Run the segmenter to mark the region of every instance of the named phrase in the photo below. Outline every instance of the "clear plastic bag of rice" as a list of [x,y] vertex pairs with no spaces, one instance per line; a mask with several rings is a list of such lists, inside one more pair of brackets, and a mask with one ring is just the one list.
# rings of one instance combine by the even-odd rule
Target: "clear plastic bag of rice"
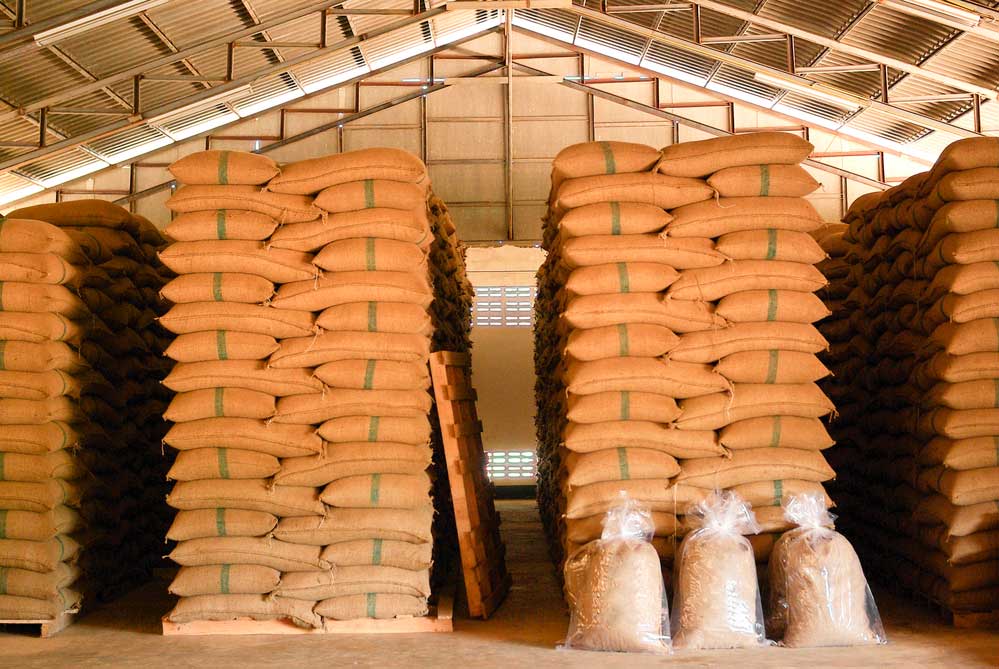
[[667,602],[659,557],[651,542],[654,526],[649,511],[622,493],[620,500],[604,517],[601,538],[584,545],[569,556],[564,567],[565,590],[570,610],[569,632],[562,648],[607,651],[670,654]]
[[718,649],[756,647],[767,645],[753,549],[744,535],[758,533],[760,528],[748,503],[732,491],[715,491],[688,509],[686,516],[691,530],[681,542],[675,563],[674,594],[671,623],[671,635],[675,649]]
[[849,541],[832,529],[834,518],[826,509],[825,500],[818,494],[802,494],[791,497],[785,504],[785,517],[799,527],[784,533],[775,545],[769,561],[769,587],[766,626],[771,637],[790,647],[818,647],[864,645],[886,643],[885,632],[872,594],[857,555]]

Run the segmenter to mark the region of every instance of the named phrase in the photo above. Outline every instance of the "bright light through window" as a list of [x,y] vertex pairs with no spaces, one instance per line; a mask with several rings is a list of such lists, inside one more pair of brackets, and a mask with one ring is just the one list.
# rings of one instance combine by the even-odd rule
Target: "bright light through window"
[[533,286],[507,286],[481,287],[475,289],[476,294],[472,310],[472,321],[474,327],[533,327],[534,303],[537,289]]

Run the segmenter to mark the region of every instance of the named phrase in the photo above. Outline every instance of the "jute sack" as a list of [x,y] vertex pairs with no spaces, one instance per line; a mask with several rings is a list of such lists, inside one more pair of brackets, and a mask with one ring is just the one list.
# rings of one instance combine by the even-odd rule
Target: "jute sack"
[[[30,541],[48,541],[59,534],[72,534],[84,528],[83,520],[77,512],[66,506],[60,505],[41,513],[28,511],[3,509],[0,513],[0,517],[3,521],[3,531],[0,535],[1,539],[12,539]],[[9,591],[8,594],[20,594]]]
[[593,423],[622,420],[632,420],[671,423],[681,414],[675,400],[671,396],[642,392],[620,391],[622,392],[603,392],[587,395],[569,395],[567,417],[570,421],[578,423]]
[[678,270],[715,267],[722,264],[726,258],[715,250],[713,242],[707,239],[664,239],[654,234],[616,236],[610,235],[597,235],[568,239],[563,245],[561,251],[561,261],[568,269],[621,262],[647,262],[668,265]]
[[329,506],[338,507],[395,509],[413,509],[427,506],[430,502],[430,478],[425,472],[413,475],[395,474],[375,474],[354,476],[336,480],[327,485],[320,495],[320,499]]
[[662,360],[657,358],[621,357],[582,362],[570,362],[563,378],[567,391],[574,395],[589,395],[598,393],[630,391],[665,395],[677,398],[683,398],[724,391],[730,387],[726,380],[707,365]]
[[568,423],[563,433],[563,444],[568,450],[579,453],[590,453],[608,448],[650,449],[661,451],[676,458],[692,458],[724,455],[726,451],[717,444],[714,431],[695,432],[672,429],[665,424],[639,421],[610,421],[590,424]]
[[309,311],[320,311],[329,307],[355,302],[383,302],[412,303],[426,308],[433,300],[433,291],[425,275],[413,272],[360,271],[356,272],[336,272],[325,274],[317,279],[287,283],[281,286],[271,304],[278,309],[297,309]]
[[357,332],[383,332],[430,335],[432,328],[429,315],[426,309],[417,304],[357,301],[327,308],[318,315],[315,324],[327,331],[335,330]]
[[48,479],[57,479],[74,480],[82,477],[85,471],[73,454],[64,449],[40,455],[35,455],[15,453],[0,453],[0,478],[5,481],[44,481]]
[[929,206],[938,208],[948,202],[991,199],[999,199],[999,168],[991,166],[977,168],[959,172],[952,172],[942,177],[933,190],[928,199]]
[[85,383],[81,378],[60,370],[53,370],[42,372],[0,371],[0,397],[15,399],[41,400],[63,396],[78,398]]
[[983,262],[970,265],[953,265],[945,267],[935,274],[923,297],[926,302],[932,302],[949,292],[961,295],[966,295],[980,291],[999,289],[999,269],[994,262]]
[[999,466],[993,466],[978,469],[966,470],[952,470],[941,467],[935,467],[921,470],[918,478],[922,488],[940,492],[944,497],[955,505],[964,506],[986,502],[994,499],[996,489],[999,484]]
[[637,172],[649,172],[654,168],[660,155],[658,149],[642,144],[617,141],[599,141],[573,144],[563,149],[557,154],[552,163],[552,179],[553,189],[557,190],[558,184],[567,179],[590,176]]
[[73,507],[78,507],[82,496],[82,488],[74,483],[60,479],[50,479],[42,482],[16,482],[0,481],[0,508],[9,510],[26,511],[37,513],[45,513],[61,505]]
[[928,314],[924,318],[923,322],[935,327],[947,321],[963,323],[973,320],[999,317],[999,290],[984,290],[966,295],[961,295],[949,293],[940,298],[933,306],[927,309]]
[[283,575],[276,593],[286,597],[314,601],[354,595],[381,594],[397,594],[424,598],[430,596],[429,570],[410,570],[378,565],[379,566],[357,566],[338,568],[334,571],[322,572],[294,572]]
[[326,245],[315,257],[314,264],[328,271],[386,271],[424,273],[427,260],[424,251],[417,245],[402,241],[371,237],[339,240]]
[[54,597],[59,597],[58,591],[71,585],[77,580],[80,570],[75,566],[71,566],[65,563],[60,563],[55,570],[43,573],[21,569],[1,568],[5,584],[5,596],[41,600],[50,600]]
[[167,357],[182,363],[192,363],[225,360],[265,360],[278,349],[277,341],[271,335],[217,330],[213,331],[194,332],[180,335],[171,342],[164,352]]
[[0,253],[0,281],[9,281],[67,285],[78,285],[83,279],[83,274],[79,268],[58,255],[51,253]]
[[44,599],[24,596],[0,595],[0,615],[7,620],[31,622],[36,622],[40,620],[53,620],[65,611],[73,609],[83,597],[78,593],[68,589],[60,589],[56,595]]
[[625,294],[663,291],[679,278],[679,273],[670,266],[656,263],[630,262],[620,262],[611,264],[598,265],[579,268],[570,272],[565,282],[565,289],[571,294],[581,296],[604,294]]
[[0,216],[0,252],[12,254],[52,254],[73,265],[83,264],[89,261],[79,246],[66,232],[53,225],[42,221],[11,216]]
[[980,532],[963,537],[947,537],[947,529],[943,526],[924,527],[920,527],[919,536],[920,540],[925,544],[936,548],[946,555],[948,563],[956,565],[971,564],[988,560],[994,561],[999,555],[999,532],[995,531]]
[[179,450],[212,447],[252,450],[280,457],[294,457],[318,453],[322,447],[322,440],[311,427],[291,425],[269,424],[261,420],[238,418],[212,418],[174,424],[163,439],[165,443]]
[[[413,548],[400,547],[400,559],[393,561],[387,555],[378,553],[380,542],[397,542],[411,545],[432,544],[433,506],[426,502],[421,506],[403,509],[387,508],[329,508],[325,517],[299,517],[282,519],[275,531],[275,536],[284,541],[323,546],[348,542],[374,541],[373,551],[362,552],[352,560],[351,564],[383,564],[411,569],[420,569],[429,564],[429,553],[427,560],[413,560],[413,555],[422,555],[422,548],[414,552]],[[341,560],[336,560],[323,556],[336,566],[341,566]]]
[[953,409],[985,409],[996,408],[999,401],[999,379],[982,379],[957,383],[939,383],[932,387],[923,397],[921,401],[921,406],[927,409],[935,407],[945,407]]
[[992,352],[999,351],[999,319],[995,318],[973,320],[963,323],[945,323],[934,330],[929,337],[928,343],[930,347],[942,349],[951,355],[960,356],[982,352]]
[[274,475],[275,485],[291,485],[324,486],[335,480],[351,476],[377,474],[418,474],[426,470],[431,464],[432,451],[428,446],[387,442],[357,442],[355,443],[325,444],[323,450],[319,455],[283,459]]
[[64,286],[49,284],[17,282],[1,282],[0,287],[0,310],[5,311],[37,313],[53,313],[62,315],[70,319],[75,319],[88,315],[89,311],[84,303]]
[[172,163],[168,169],[179,182],[186,184],[259,185],[264,184],[280,173],[280,167],[270,158],[260,154],[236,151],[205,150],[190,154]]
[[170,269],[178,274],[226,272],[249,274],[262,277],[275,283],[284,283],[315,280],[318,270],[312,263],[311,254],[281,249],[269,248],[261,242],[218,240],[216,241],[182,242],[174,243],[159,253],[160,260]]
[[726,448],[733,450],[740,450],[771,447],[776,448],[780,447],[801,450],[822,450],[831,446],[835,443],[820,419],[794,416],[765,416],[752,418],[731,423],[722,428],[718,437],[719,443]]
[[739,323],[723,329],[689,332],[683,335],[677,345],[666,354],[671,361],[698,363],[712,363],[732,354],[748,351],[775,351],[775,355],[771,355],[771,376],[776,377],[779,367],[779,351],[795,351],[812,354],[825,350],[829,346],[819,331],[811,324],[767,322]]
[[255,620],[289,620],[297,626],[307,628],[322,628],[322,619],[313,610],[313,603],[266,595],[246,594],[231,594],[229,595],[208,595],[180,598],[167,617],[171,622],[180,623],[199,621],[225,621],[249,618]]
[[414,542],[375,538],[377,539],[352,540],[337,542],[326,546],[322,552],[322,558],[337,567],[380,565],[412,570],[425,569],[430,566],[433,546],[432,542],[412,543]]
[[669,479],[680,473],[680,466],[673,457],[661,451],[649,449],[617,447],[604,449],[584,454],[570,452],[565,459],[565,464],[568,485],[575,487],[605,481],[616,481],[636,479]]
[[738,449],[728,458],[701,458],[682,461],[682,470],[678,478],[679,482],[699,487],[720,489],[757,481],[769,481],[777,479],[795,479],[822,482],[832,479],[835,474],[819,451],[782,448]]
[[281,465],[276,457],[257,451],[223,448],[201,448],[179,452],[167,475],[167,480],[182,481],[191,481],[205,479],[262,479],[271,477],[281,469]]
[[243,211],[236,209],[221,209],[213,211],[194,211],[178,215],[163,229],[171,238],[177,241],[237,240],[263,241],[270,238],[278,226],[278,221],[268,215],[252,211]]
[[636,293],[616,295],[588,295],[571,298],[562,317],[568,325],[575,328],[588,329],[623,323],[650,323],[664,326],[674,332],[686,333],[725,327],[726,322],[715,315],[713,305],[703,301],[679,299],[670,300],[657,293]]
[[627,202],[653,205],[668,210],[711,198],[713,193],[704,181],[697,179],[682,178],[647,172],[640,172],[575,178],[562,181],[554,195],[554,210],[558,213],[598,202]]
[[207,331],[225,331],[242,332],[265,335],[277,338],[304,337],[315,333],[312,313],[307,310],[292,310],[252,304],[243,304],[228,302],[193,302],[174,305],[169,312],[158,319],[161,325],[175,334],[183,334]]
[[[182,510],[226,508],[268,512],[278,517],[315,515],[322,516],[325,510],[313,487],[273,486],[265,479],[251,480],[204,479],[177,482],[166,500],[171,507]],[[199,564],[213,564],[219,561],[208,560]]]
[[314,205],[311,197],[263,191],[255,186],[192,185],[179,188],[165,204],[169,209],[177,213],[188,213],[197,211],[238,209],[260,213],[275,219],[282,224],[287,224],[310,221],[320,218],[322,212]]
[[337,418],[324,422],[318,429],[318,435],[327,442],[336,443],[388,441],[389,442],[425,445],[430,441],[430,424],[427,417],[403,417],[358,415]]
[[338,597],[322,600],[315,605],[314,611],[325,618],[336,620],[351,620],[363,618],[383,619],[419,617],[426,615],[429,609],[425,598],[403,594],[369,593]]
[[205,388],[175,395],[163,415],[163,419],[176,423],[182,423],[186,421],[225,416],[232,418],[269,418],[275,414],[275,399],[273,395],[243,388]]
[[931,494],[922,497],[913,512],[913,520],[924,525],[945,525],[949,536],[967,536],[977,532],[982,532],[999,528],[999,510],[993,501],[963,506],[955,505],[941,494]]
[[762,196],[777,197],[804,197],[819,188],[820,184],[801,165],[769,164],[723,168],[711,175],[707,180],[708,185],[716,191],[721,198]]
[[827,284],[827,280],[813,265],[782,261],[742,260],[732,262],[716,267],[690,270],[682,273],[680,279],[669,287],[666,294],[669,299],[715,301],[728,295],[742,291],[771,289],[807,292],[817,291]]
[[829,316],[830,312],[821,298],[811,292],[773,289],[760,289],[739,291],[726,295],[719,300],[715,308],[715,314],[731,323],[774,321],[786,323],[813,323]]
[[563,238],[570,238],[597,235],[628,235],[660,232],[672,220],[672,216],[661,208],[654,205],[630,202],[616,202],[612,201],[591,204],[569,210],[558,222],[558,231]]
[[365,209],[358,211],[334,214],[322,220],[285,225],[271,236],[271,244],[276,248],[313,252],[337,241],[352,239],[379,238],[407,243],[417,248],[426,247],[433,237],[424,211],[407,211],[392,209]]
[[933,438],[917,455],[917,463],[923,466],[932,466],[941,465],[947,469],[954,470],[969,470],[999,466],[999,454],[997,450],[996,439],[992,436],[982,436],[968,439],[949,439],[942,437]]
[[84,248],[95,262],[103,262],[122,257],[139,261],[146,259],[134,235],[126,230],[116,230],[94,226],[66,228],[66,233]]
[[794,528],[794,523],[786,519],[784,513],[784,509],[778,505],[773,505],[769,506],[754,506],[754,514],[757,522],[763,532],[779,534]]
[[0,399],[0,425],[40,425],[53,421],[73,423],[81,421],[85,415],[71,398],[63,396],[41,400]]
[[432,406],[432,399],[426,390],[375,390],[331,389],[324,392],[298,395],[279,399],[273,422],[280,424],[319,424],[331,419],[346,416],[368,414],[394,416],[415,417],[427,414]]
[[59,564],[64,561],[71,562],[78,555],[80,548],[79,544],[69,536],[63,535],[58,535],[47,541],[0,540],[0,567],[22,569],[37,572],[50,572],[57,568]]
[[999,220],[999,201],[992,199],[951,202],[947,204],[935,213],[931,222],[925,233],[920,245],[921,249],[931,249],[943,238],[952,233],[963,233],[994,228]]
[[202,538],[233,536],[244,536],[257,537],[269,535],[277,525],[278,521],[277,517],[267,512],[238,509],[221,508],[184,510],[177,513],[167,533],[167,539],[173,541],[181,541]]
[[407,334],[355,331],[324,331],[318,335],[284,339],[271,357],[269,364],[274,369],[299,368],[309,368],[337,361],[350,360],[366,360],[375,355],[380,362],[391,361],[406,363],[425,363],[429,353],[430,340],[422,334]]
[[271,298],[276,290],[272,282],[262,277],[248,274],[213,272],[211,273],[185,274],[171,280],[161,289],[161,296],[173,303],[221,302],[255,304],[260,304]]
[[716,241],[715,246],[716,250],[726,257],[735,260],[777,260],[810,264],[815,264],[827,259],[827,254],[811,235],[805,232],[769,228],[733,232],[721,235]]
[[779,507],[789,502],[792,498],[803,494],[816,495],[825,500],[826,509],[832,507],[833,503],[820,482],[795,479],[770,480],[757,481],[735,485],[731,487],[731,491],[737,494],[747,503],[762,509]]
[[251,360],[223,360],[186,363],[177,363],[163,382],[167,387],[176,392],[185,392],[222,387],[229,388],[242,388],[280,397],[298,394],[309,394],[322,392],[322,383],[312,376],[309,370],[299,368],[283,369],[268,367],[264,362]]
[[940,268],[948,264],[958,264],[965,265],[982,262],[999,260],[999,230],[992,229],[949,234],[942,238],[928,254],[926,260],[928,268]]
[[565,352],[574,359],[585,361],[622,356],[649,357],[657,357],[665,354],[676,344],[677,338],[669,329],[661,325],[631,323],[584,329],[574,330],[569,336]]
[[269,566],[245,564],[220,564],[191,567],[181,567],[168,588],[168,592],[176,596],[185,597],[208,595],[229,595],[252,594],[264,595],[275,591],[281,581],[281,572]]
[[953,356],[941,351],[933,355],[930,359],[917,369],[915,378],[919,380],[922,387],[930,387],[934,381],[942,381],[954,383],[979,379],[999,378],[999,360],[994,352],[981,352],[958,356]]
[[567,518],[578,519],[604,513],[620,502],[620,492],[624,491],[630,499],[636,500],[651,511],[659,511],[677,514],[684,510],[691,504],[705,497],[707,490],[685,485],[666,485],[666,481],[650,479],[633,479],[626,481],[613,481],[596,483],[576,488],[566,488],[565,493],[566,506],[565,513]]
[[[587,518],[573,519],[566,519],[565,524],[564,540],[570,544],[582,544],[601,539],[606,514],[598,514]],[[653,534],[657,537],[671,537],[679,531],[684,529],[680,520],[672,513],[654,511],[649,513]]]
[[705,177],[726,168],[765,164],[795,165],[805,160],[814,149],[809,142],[798,136],[781,132],[766,131],[740,134],[697,141],[673,144],[663,149],[659,167],[660,172],[680,176]]
[[695,430],[720,429],[736,421],[766,416],[784,415],[814,418],[825,416],[834,410],[833,404],[815,384],[736,384],[731,393],[720,393],[687,399],[680,403],[681,415],[676,422],[678,428]]
[[98,199],[87,199],[69,202],[49,203],[22,208],[11,211],[6,216],[10,219],[32,219],[46,222],[59,227],[102,227],[116,229],[135,229],[135,221],[128,211],[110,202]]
[[325,211],[332,213],[352,212],[359,210],[377,208],[387,208],[411,211],[426,206],[427,198],[427,188],[417,184],[385,179],[372,179],[368,178],[340,184],[323,189],[315,198],[315,205]]
[[770,349],[765,351],[748,351],[730,354],[720,359],[714,368],[717,373],[733,383],[763,383],[790,384],[815,382],[832,374],[814,354],[795,351]]
[[941,153],[933,167],[921,185],[919,195],[926,195],[935,183],[948,173],[969,170],[981,167],[990,167],[999,164],[999,146],[994,137],[974,137],[956,141],[947,146]]
[[386,390],[425,389],[430,388],[430,377],[426,365],[419,362],[405,362],[370,359],[342,360],[326,363],[315,369],[314,376],[330,387],[339,388]]
[[425,165],[418,157],[404,150],[389,148],[369,148],[300,161],[284,165],[279,176],[272,179],[267,186],[268,190],[278,193],[310,194],[340,184],[368,179],[383,179],[429,186],[429,179]]

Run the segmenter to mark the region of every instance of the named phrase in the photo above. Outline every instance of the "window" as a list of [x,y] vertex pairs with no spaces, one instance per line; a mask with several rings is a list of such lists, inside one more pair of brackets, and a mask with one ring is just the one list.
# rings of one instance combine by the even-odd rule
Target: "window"
[[533,327],[534,301],[536,294],[536,286],[481,286],[475,288],[476,295],[473,303],[472,314],[473,327]]
[[496,482],[533,484],[536,476],[536,465],[535,452],[530,450],[516,450],[512,451],[486,451],[487,460],[486,471],[490,480]]

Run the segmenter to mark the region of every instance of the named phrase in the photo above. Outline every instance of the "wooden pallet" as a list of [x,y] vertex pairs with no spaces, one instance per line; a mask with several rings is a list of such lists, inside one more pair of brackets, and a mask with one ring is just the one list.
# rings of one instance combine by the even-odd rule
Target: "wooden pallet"
[[53,619],[23,620],[0,620],[0,626],[15,626],[21,628],[25,628],[35,626],[39,626],[39,638],[48,638],[53,636],[72,624],[79,610],[70,610],[62,613]]
[[259,621],[245,618],[227,621],[196,621],[184,623],[176,623],[162,618],[162,632],[164,636],[235,635],[284,635],[307,634],[397,634],[443,632],[453,632],[452,610],[454,601],[450,595],[442,595],[427,616],[389,619],[374,619],[368,618],[342,621],[325,620],[322,628],[306,628],[300,627],[285,619],[268,621]]
[[431,354],[430,364],[455,514],[469,615],[487,618],[495,611],[509,590],[510,577],[505,564],[505,547],[499,534],[500,518],[495,508],[493,488],[486,474],[485,455],[481,438],[482,424],[478,419],[475,404],[477,397],[471,383],[471,359],[469,354],[443,351]]

